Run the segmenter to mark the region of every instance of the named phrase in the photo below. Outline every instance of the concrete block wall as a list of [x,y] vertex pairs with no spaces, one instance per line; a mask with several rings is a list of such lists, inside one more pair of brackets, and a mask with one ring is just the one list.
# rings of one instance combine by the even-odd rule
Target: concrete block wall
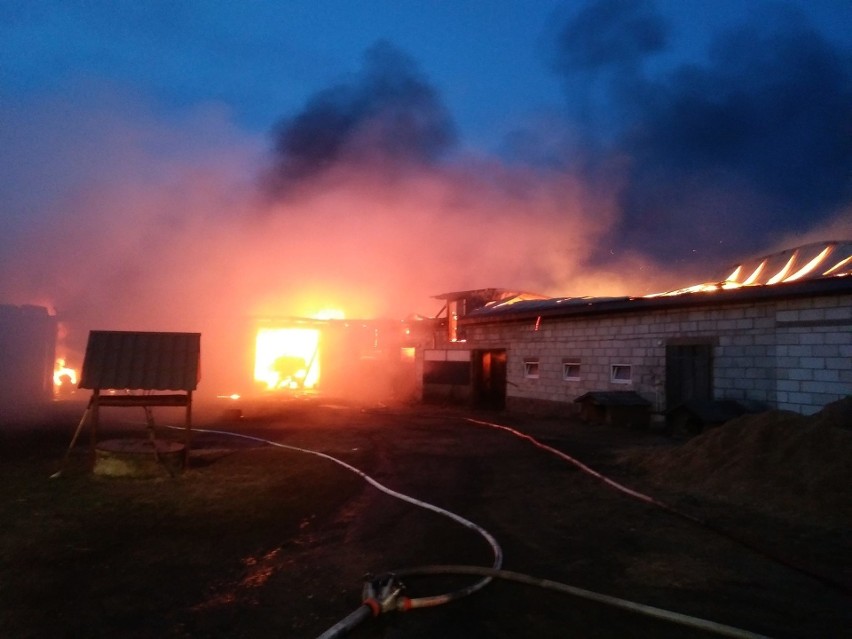
[[[712,342],[714,395],[718,399],[747,399],[806,414],[818,411],[823,405],[852,394],[852,295],[843,295],[697,307],[548,319],[538,322],[508,322],[468,327],[467,348],[506,348],[508,356],[507,403],[570,402],[587,391],[634,390],[652,402],[655,411],[665,408],[665,356],[667,343]],[[611,380],[612,365],[631,365],[631,383],[616,383]],[[566,360],[580,362],[580,380],[563,380],[562,365]],[[539,378],[525,377],[525,360],[538,359]]]
[[778,407],[807,414],[813,413],[826,404],[852,394],[852,302],[843,298],[791,300],[779,306],[774,317],[777,335],[775,350],[777,365],[777,388],[776,395]]
[[[476,348],[506,348],[508,357],[507,368],[507,400],[516,399],[522,404],[535,399],[548,403],[569,402],[587,392],[595,390],[636,390],[662,407],[662,391],[664,384],[665,346],[653,332],[651,318],[620,315],[566,320],[542,320],[537,331],[534,324],[502,324],[470,327],[468,334],[468,346]],[[612,365],[631,365],[631,383],[611,382]],[[579,362],[580,374],[578,380],[563,380],[563,366],[564,362]],[[525,361],[538,359],[540,377],[533,379],[525,377]]]

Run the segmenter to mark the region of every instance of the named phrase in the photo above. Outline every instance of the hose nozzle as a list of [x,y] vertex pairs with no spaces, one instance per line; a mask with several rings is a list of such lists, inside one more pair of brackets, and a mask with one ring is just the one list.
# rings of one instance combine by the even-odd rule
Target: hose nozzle
[[362,603],[370,608],[374,617],[393,610],[404,609],[406,599],[403,595],[405,587],[396,577],[393,573],[387,573],[374,577],[368,574],[362,589]]

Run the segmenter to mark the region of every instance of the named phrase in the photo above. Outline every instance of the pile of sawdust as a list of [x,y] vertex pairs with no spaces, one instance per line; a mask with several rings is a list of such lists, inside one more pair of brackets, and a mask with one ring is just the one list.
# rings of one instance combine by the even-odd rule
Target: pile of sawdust
[[783,512],[789,515],[819,518],[827,523],[852,526],[852,396],[826,406],[820,413],[808,417],[792,412],[773,410],[758,414],[743,415],[671,449],[636,452],[626,454],[624,461],[636,468],[654,484],[671,487],[766,511]]

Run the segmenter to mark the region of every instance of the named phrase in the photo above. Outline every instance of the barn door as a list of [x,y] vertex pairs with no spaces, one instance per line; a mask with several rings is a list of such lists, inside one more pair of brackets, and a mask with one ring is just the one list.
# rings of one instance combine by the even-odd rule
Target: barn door
[[492,409],[501,409],[505,408],[506,380],[507,371],[506,366],[507,357],[505,349],[495,349],[493,350],[477,350],[473,352],[473,402],[478,407]]
[[712,344],[668,344],[666,348],[666,400],[667,408],[672,408],[688,400],[711,400],[713,396],[712,361]]

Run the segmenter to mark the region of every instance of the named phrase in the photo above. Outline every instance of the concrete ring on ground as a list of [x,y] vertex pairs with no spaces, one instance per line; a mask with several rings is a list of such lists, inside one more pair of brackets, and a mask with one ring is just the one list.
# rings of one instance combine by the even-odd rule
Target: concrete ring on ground
[[181,443],[161,440],[133,439],[115,439],[99,442],[96,447],[93,471],[95,475],[112,477],[150,478],[173,476],[182,471],[186,447]]

